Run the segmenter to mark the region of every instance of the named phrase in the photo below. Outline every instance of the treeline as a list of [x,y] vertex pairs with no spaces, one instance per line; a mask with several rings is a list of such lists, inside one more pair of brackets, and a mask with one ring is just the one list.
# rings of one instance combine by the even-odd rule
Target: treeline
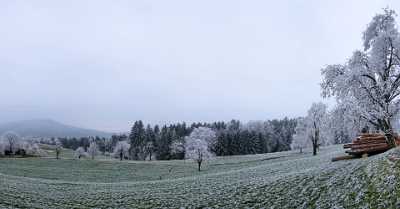
[[[58,140],[64,148],[72,149],[75,150],[79,148],[80,147],[84,147],[82,148],[87,149],[89,147],[91,142],[94,141],[97,143],[99,150],[103,155],[107,152],[111,152],[113,146],[115,146],[115,142],[114,144],[110,143],[112,141],[108,138],[95,136],[95,137],[88,136],[90,137],[82,137],[78,138],[74,137],[70,138],[63,137],[65,138],[58,138]],[[54,138],[47,142],[47,144],[54,144],[56,143]],[[45,141],[41,141],[41,143],[46,143]]]
[[109,139],[97,137],[71,138],[63,138],[59,140],[65,148],[76,149],[81,146],[87,149],[91,141],[95,141],[98,145],[100,152],[105,153],[109,153],[113,152],[113,148],[118,141],[126,141],[130,143],[129,158],[135,160],[150,160],[155,159],[160,160],[183,159],[185,155],[184,145],[186,136],[190,134],[194,128],[203,127],[211,128],[216,134],[216,138],[215,143],[211,149],[217,156],[255,154],[290,150],[290,146],[296,125],[296,119],[291,119],[285,118],[281,120],[255,121],[244,123],[237,120],[233,120],[229,122],[197,123],[193,123],[188,126],[185,122],[161,126],[156,125],[152,126],[148,124],[146,125],[141,121],[136,121],[133,125],[129,135],[114,135]]
[[217,131],[217,141],[214,149],[216,154],[220,156],[230,155],[257,154],[290,150],[290,146],[295,129],[297,123],[295,119],[290,119],[286,118],[282,120],[260,121],[254,121],[243,124],[234,120],[227,124],[224,128]]

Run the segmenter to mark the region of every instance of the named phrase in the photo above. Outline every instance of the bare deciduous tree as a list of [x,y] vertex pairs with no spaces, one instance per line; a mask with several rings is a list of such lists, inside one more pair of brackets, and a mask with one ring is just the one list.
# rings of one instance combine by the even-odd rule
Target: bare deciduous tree
[[316,155],[318,149],[320,145],[330,144],[330,138],[327,125],[326,127],[327,115],[327,106],[322,103],[313,103],[311,107],[308,111],[307,116],[299,120],[296,129],[296,134],[294,135],[294,139],[291,146],[294,148],[302,149],[308,147],[312,147],[313,151],[313,155]]
[[15,153],[19,148],[21,139],[18,134],[17,134],[13,132],[7,132],[2,136],[5,146],[5,150],[10,152],[10,154],[15,154]]

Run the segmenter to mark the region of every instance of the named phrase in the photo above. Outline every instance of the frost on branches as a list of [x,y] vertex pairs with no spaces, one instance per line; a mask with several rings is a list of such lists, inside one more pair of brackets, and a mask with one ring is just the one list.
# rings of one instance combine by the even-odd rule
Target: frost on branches
[[26,140],[21,143],[19,149],[23,150],[23,153],[21,153],[24,157],[24,155],[31,156],[46,156],[46,152],[41,149],[40,148],[38,144],[30,140]]
[[96,142],[94,141],[92,141],[89,146],[87,151],[89,156],[92,158],[90,159],[94,159],[96,155],[97,156],[99,154],[99,150]]
[[330,65],[322,69],[323,81],[321,85],[324,98],[327,97],[335,96],[339,103],[344,103],[348,101],[354,101],[353,105],[357,108],[360,113],[361,117],[377,128],[376,129],[385,132],[389,145],[395,146],[393,126],[393,120],[399,112],[400,78],[400,39],[395,20],[396,13],[393,10],[385,9],[383,13],[376,15],[368,25],[363,36],[363,50],[356,50],[345,64]]
[[301,153],[303,148],[312,147],[313,149],[313,155],[317,155],[317,149],[322,145],[327,145],[331,143],[329,129],[327,126],[328,115],[327,112],[327,106],[322,103],[313,103],[311,107],[308,111],[307,116],[298,120],[298,123],[295,130],[296,132],[294,136],[293,135],[293,140],[291,146],[292,149],[300,149]]
[[114,148],[113,156],[118,158],[122,161],[125,157],[129,156],[129,150],[131,146],[127,141],[119,141]]
[[186,137],[185,138],[185,158],[194,160],[198,165],[198,171],[201,171],[201,165],[203,161],[212,157],[213,155],[211,151],[210,152],[210,147],[214,145],[215,143],[216,136],[215,132],[208,128],[203,127],[199,127],[199,128],[194,129],[190,135]]
[[22,145],[21,140],[21,139],[18,134],[10,131],[5,133],[2,136],[1,143],[4,145],[2,145],[4,148],[4,153],[15,154],[21,146]]
[[297,121],[297,125],[295,130],[295,134],[293,135],[293,139],[291,145],[291,149],[294,150],[300,150],[300,153],[302,153],[304,148],[312,147],[311,146],[311,140],[308,139],[306,121],[305,123],[305,118],[299,118]]
[[185,151],[185,147],[183,142],[179,141],[173,141],[170,146],[171,154],[177,156],[182,155],[180,156],[184,156]]
[[30,139],[23,139],[16,133],[10,131],[3,134],[0,140],[0,156],[3,155],[19,155],[23,157],[30,156],[46,156],[46,152],[42,150],[39,146],[34,140]]
[[87,155],[87,153],[86,153],[84,148],[82,147],[80,147],[76,149],[75,153],[75,157],[79,159],[83,157],[86,157]]
[[369,124],[367,120],[365,120],[361,113],[354,103],[356,101],[352,101],[347,99],[343,102],[339,102],[329,114],[329,119],[327,124],[329,128],[330,134],[332,138],[332,143],[337,144],[349,143],[356,138],[359,133],[365,131],[369,129]]

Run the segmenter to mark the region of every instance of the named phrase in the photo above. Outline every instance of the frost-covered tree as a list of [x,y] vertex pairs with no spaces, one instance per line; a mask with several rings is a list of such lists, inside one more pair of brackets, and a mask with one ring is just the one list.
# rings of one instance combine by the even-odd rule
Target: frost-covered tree
[[370,129],[368,121],[364,119],[356,106],[353,101],[348,99],[341,101],[329,112],[327,124],[325,124],[329,127],[328,134],[332,137],[331,141],[335,144],[349,143],[350,142],[357,137],[358,134],[364,129]]
[[23,150],[22,155],[35,156],[45,156],[46,154],[39,146],[38,144],[33,141],[29,141],[28,140],[21,142],[19,148]]
[[173,141],[170,146],[171,154],[175,156],[183,156],[185,152],[185,147],[183,142],[181,141]]
[[81,157],[86,157],[87,155],[87,153],[86,153],[84,148],[82,147],[80,147],[76,149],[75,154],[75,158],[76,156],[79,160]]
[[329,65],[322,70],[322,74],[324,78],[321,85],[323,94],[326,97],[335,96],[339,102],[349,98],[355,101],[354,106],[355,104],[363,118],[385,133],[389,146],[395,146],[394,133],[392,124],[393,120],[399,112],[400,108],[399,104],[400,86],[400,38],[395,19],[395,11],[386,8],[383,13],[376,15],[368,25],[363,35],[363,50],[356,50],[345,64]]
[[87,151],[88,155],[92,158],[90,159],[94,159],[96,155],[97,156],[99,153],[99,151],[97,143],[94,141],[92,141],[89,146]]
[[2,137],[3,142],[5,146],[5,152],[9,152],[11,154],[15,154],[18,149],[20,148],[21,144],[21,139],[19,135],[13,132],[9,131],[9,132],[4,133]]
[[297,125],[295,129],[295,134],[293,135],[293,139],[291,145],[291,149],[294,150],[299,150],[301,154],[302,153],[304,148],[307,148],[312,146],[311,141],[309,138],[309,134],[307,130],[307,123],[306,123],[304,118],[299,118],[297,122]]
[[249,132],[253,132],[257,133],[266,134],[268,129],[272,129],[270,128],[270,124],[267,123],[269,122],[264,121],[250,121],[245,124],[242,125],[241,129],[244,130],[248,130]]
[[297,148],[301,148],[312,147],[313,151],[313,155],[317,155],[317,150],[321,145],[325,145],[330,144],[329,135],[327,131],[328,127],[326,126],[327,114],[327,106],[322,103],[313,103],[311,107],[308,111],[307,116],[299,120],[296,127],[296,132],[294,136],[291,147]]
[[208,128],[202,127],[198,127],[200,128],[195,128],[189,136],[185,137],[185,158],[194,160],[198,165],[198,171],[201,171],[201,165],[203,161],[212,157],[213,155],[210,149],[211,145],[212,147],[215,142],[215,138],[216,138],[215,132]]
[[130,145],[127,141],[119,141],[114,148],[114,154],[113,152],[114,157],[118,157],[121,161],[126,157],[129,156],[129,150],[131,146]]
[[4,142],[5,141],[0,140],[0,156],[6,155],[5,154],[5,152],[6,146]]

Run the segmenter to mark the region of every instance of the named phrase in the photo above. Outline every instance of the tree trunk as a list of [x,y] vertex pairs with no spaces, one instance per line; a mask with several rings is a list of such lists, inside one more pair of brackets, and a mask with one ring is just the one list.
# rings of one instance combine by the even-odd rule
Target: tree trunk
[[198,170],[200,173],[201,169],[201,163],[203,162],[199,161],[198,162]]
[[13,145],[11,141],[9,142],[10,146],[9,145],[10,149],[9,148],[10,152],[10,156],[13,156],[14,154],[12,147],[13,149]]
[[386,140],[388,145],[392,148],[396,147],[395,137],[394,134],[392,126],[389,119],[379,121],[381,122],[381,126],[382,130],[385,134]]
[[122,151],[121,153],[120,151],[120,161],[122,161],[123,155]]
[[303,153],[303,151],[301,147],[300,149],[300,153]]
[[107,148],[106,143],[106,139],[104,139],[103,141],[104,147],[103,154],[105,157],[106,150],[106,146]]
[[392,148],[396,147],[395,137],[392,131],[385,133],[386,140],[389,146]]
[[314,156],[317,155],[317,149],[319,145],[319,128],[317,126],[315,120],[314,122],[314,129],[315,127],[314,133],[314,137],[312,138],[313,154]]
[[317,144],[313,144],[313,154],[314,156],[317,155]]

